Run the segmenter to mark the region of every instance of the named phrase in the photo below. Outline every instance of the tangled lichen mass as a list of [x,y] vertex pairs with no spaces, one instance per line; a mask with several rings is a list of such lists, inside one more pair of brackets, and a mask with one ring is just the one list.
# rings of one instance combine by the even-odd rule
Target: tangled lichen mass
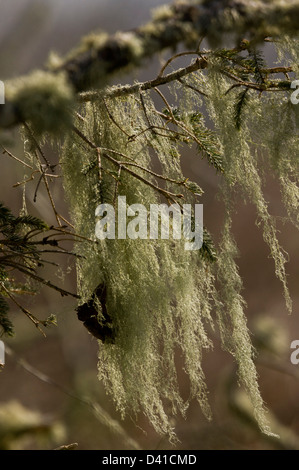
[[[279,242],[276,216],[269,211],[263,183],[269,173],[279,183],[286,214],[285,220],[298,228],[298,107],[290,101],[291,81],[298,70],[298,44],[286,35],[283,40],[266,39],[277,55],[277,65],[269,67],[257,43],[244,40],[232,49],[195,49],[184,54],[191,61],[185,69],[167,71],[183,53],[177,54],[166,62],[156,79],[132,85],[85,89],[80,67],[74,70],[73,55],[60,65],[60,72],[35,72],[26,79],[12,81],[9,97],[13,105],[0,118],[13,122],[16,117],[22,121],[26,169],[40,175],[39,184],[45,185],[58,226],[59,237],[74,235],[77,276],[78,318],[99,341],[98,376],[123,416],[144,413],[156,430],[174,442],[176,437],[171,418],[179,414],[185,416],[191,401],[197,399],[207,420],[212,417],[202,360],[204,352],[213,348],[213,332],[218,331],[224,349],[233,356],[238,368],[238,378],[251,400],[256,420],[262,431],[271,434],[259,388],[253,350],[246,320],[246,302],[242,295],[243,286],[236,261],[238,250],[232,229],[236,200],[241,197],[255,206],[257,222],[274,262],[275,274],[281,282],[288,312],[293,308],[288,288],[286,269],[287,256]],[[185,148],[190,147],[198,166],[204,158],[219,176],[219,189],[225,214],[220,242],[216,246],[208,227],[204,226],[202,242],[199,250],[185,250],[185,239],[178,239],[171,230],[170,237],[96,237],[97,207],[101,204],[110,204],[116,220],[119,214],[118,197],[128,206],[139,204],[148,210],[151,205],[168,204],[183,209],[184,204],[200,204],[203,191],[200,181],[192,181],[184,175],[182,161]],[[11,238],[12,230],[18,228],[19,242],[26,241],[26,252],[17,252],[24,265],[15,267],[24,274],[43,282],[34,272],[40,260],[39,244],[50,245],[48,237],[32,245],[29,230],[22,238],[19,232],[23,225],[46,231],[37,219],[15,218],[0,205],[0,322],[3,329],[12,332],[6,299],[12,295],[7,260],[15,246]],[[70,223],[57,212],[48,182],[55,174],[43,151],[43,145],[49,136],[58,144],[64,188],[72,219]],[[116,36],[112,42],[105,37],[89,37],[82,46],[89,48],[91,62],[93,51],[119,41],[137,64],[143,53],[142,44],[150,38],[153,51],[157,48],[155,33],[148,28],[139,31],[139,42],[130,34]],[[176,359],[179,351],[190,390],[188,398],[182,398]],[[167,47],[168,43],[163,29],[172,12],[166,6],[155,15]],[[185,29],[192,31],[185,14],[178,10],[184,28],[179,31],[179,41]],[[76,84],[78,91],[86,90],[75,99]],[[73,74],[72,86],[68,78]]]
[[[169,204],[179,201],[183,193],[184,201],[193,202],[201,200],[198,190],[191,192],[182,172],[180,152],[183,145],[197,145],[197,150],[221,175],[221,192],[227,209],[221,244],[216,251],[207,230],[202,248],[196,253],[185,251],[181,240],[108,240],[102,240],[97,245],[85,244],[82,258],[78,263],[78,285],[81,298],[87,301],[100,281],[107,285],[107,308],[116,332],[114,342],[99,341],[99,377],[123,414],[144,412],[157,431],[175,438],[168,411],[185,415],[190,400],[197,398],[205,415],[211,417],[205,377],[201,362],[203,351],[212,347],[211,328],[219,328],[224,348],[233,355],[238,365],[240,381],[251,398],[257,420],[262,430],[269,433],[264,406],[259,390],[254,362],[254,353],[246,323],[245,302],[242,296],[242,283],[235,260],[237,249],[231,229],[235,195],[239,193],[255,205],[262,232],[275,263],[275,271],[283,286],[287,308],[292,309],[286,281],[285,254],[278,242],[274,216],[269,213],[263,190],[263,172],[272,168],[279,176],[283,194],[292,190],[289,181],[297,188],[294,178],[298,173],[296,158],[298,138],[296,131],[296,110],[288,103],[288,95],[260,95],[248,87],[248,101],[242,103],[236,123],[237,90],[232,90],[229,75],[220,71],[228,66],[231,56],[223,51],[215,54],[207,70],[193,72],[181,81],[168,85],[177,103],[172,107],[160,90],[157,94],[164,109],[159,108],[153,98],[155,90],[127,93],[123,96],[103,94],[81,106],[76,135],[69,138],[64,147],[62,161],[65,185],[77,230],[87,238],[93,238],[95,209],[99,202],[115,204],[118,195],[125,196],[128,204],[140,203],[146,206],[167,199]],[[177,350],[181,351],[190,383],[190,395],[187,401],[182,399],[178,382],[175,355]],[[283,152],[277,152],[278,137],[273,135],[273,122],[280,114],[289,124]],[[297,214],[298,202],[295,189],[291,197],[284,197],[289,218],[296,224],[292,214]],[[215,126],[215,131],[208,130],[200,111],[205,109]],[[162,174],[154,173],[150,163],[153,152],[159,160]],[[261,65],[250,58],[243,65],[260,78],[256,68]],[[263,134],[258,132],[263,122]],[[261,148],[265,156],[259,158]],[[250,71],[245,81],[250,82]],[[256,86],[262,86],[257,78]],[[266,141],[269,145],[265,152]]]

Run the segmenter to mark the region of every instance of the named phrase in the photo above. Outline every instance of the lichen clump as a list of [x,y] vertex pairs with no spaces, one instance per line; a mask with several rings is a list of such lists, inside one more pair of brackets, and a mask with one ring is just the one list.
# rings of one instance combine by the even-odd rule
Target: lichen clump
[[25,77],[21,77],[10,82],[6,90],[7,99],[12,102],[17,111],[18,116],[21,122],[26,122],[32,126],[36,136],[41,136],[44,132],[48,132],[57,136],[67,129],[70,125],[72,121],[70,110],[73,106],[74,98],[72,87],[67,80],[64,73],[54,74],[43,71],[35,71]]

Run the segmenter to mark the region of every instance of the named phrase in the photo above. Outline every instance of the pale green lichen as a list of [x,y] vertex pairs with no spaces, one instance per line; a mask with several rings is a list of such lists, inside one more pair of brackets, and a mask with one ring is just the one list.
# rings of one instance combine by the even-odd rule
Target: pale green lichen
[[81,55],[89,51],[96,53],[97,50],[105,45],[109,37],[107,33],[102,31],[96,32],[96,31],[90,33],[82,38],[79,44],[66,55],[64,59],[64,62],[72,61]]
[[256,421],[263,432],[270,435],[272,434],[268,423],[266,410],[259,390],[257,373],[254,361],[254,353],[247,325],[246,317],[244,313],[245,307],[245,302],[241,294],[243,286],[235,260],[238,253],[236,245],[232,235],[231,227],[232,221],[229,213],[227,215],[221,241],[221,249],[217,263],[218,267],[217,278],[220,284],[219,297],[219,305],[217,315],[223,347],[233,355],[238,365],[238,374],[240,382],[245,388],[253,406],[253,411]]
[[56,70],[62,67],[63,65],[63,58],[55,51],[50,51],[45,67],[48,69],[46,70],[52,71]]
[[[80,254],[84,257],[78,264],[78,284],[83,300],[87,300],[96,286],[103,280],[108,287],[108,308],[117,332],[115,345],[100,343],[99,360],[99,376],[113,397],[120,411],[134,413],[143,411],[157,430],[173,438],[174,434],[164,406],[169,406],[175,412],[185,413],[188,403],[181,398],[177,376],[175,357],[175,350],[180,347],[185,361],[185,367],[191,382],[191,398],[197,397],[207,418],[211,415],[201,362],[202,350],[210,347],[211,343],[205,330],[205,323],[211,324],[210,309],[210,293],[213,279],[209,266],[200,259],[199,254],[185,251],[183,240],[175,244],[170,240],[102,240],[98,245],[80,243]],[[87,237],[94,237],[96,205],[101,201],[109,202],[113,200],[115,181],[107,174],[110,164],[102,156],[103,180],[99,183],[98,166],[88,170],[89,163],[98,156],[92,151],[82,148],[78,138],[69,141],[65,148],[62,163],[65,176],[65,186],[70,199],[78,232]],[[124,153],[141,165],[148,167],[150,158],[146,135],[130,145],[124,133],[111,123],[104,106],[88,105],[85,111],[88,124],[84,127],[84,131],[98,146]],[[139,106],[133,97],[124,101],[120,99],[108,101],[109,111],[116,117],[118,125],[132,136],[140,126],[145,125]],[[158,201],[155,191],[124,172],[119,183],[119,194],[126,195],[128,204],[138,202],[147,206]],[[157,138],[154,146],[162,157],[162,151],[169,153],[169,145]],[[168,169],[178,176],[178,165],[175,160],[173,165],[168,163]],[[102,125],[99,132],[98,122]]]
[[6,90],[7,99],[12,102],[17,111],[18,116],[21,122],[26,122],[31,125],[36,135],[39,136],[45,132],[56,134],[61,134],[71,123],[72,119],[70,111],[73,104],[74,97],[72,87],[68,82],[64,73],[56,74],[55,75],[49,72],[40,71],[36,71],[26,76],[10,81]]
[[[230,88],[226,79],[219,76],[216,71],[211,70],[209,77],[209,83],[212,98],[210,112],[218,129],[225,153],[224,157],[225,167],[226,183],[230,189],[236,188],[242,192],[245,198],[255,205],[257,214],[257,224],[262,226],[264,239],[269,247],[271,255],[275,263],[275,271],[283,286],[287,308],[291,311],[291,301],[287,285],[287,278],[285,268],[287,260],[286,254],[279,244],[275,217],[271,215],[268,209],[268,204],[264,196],[263,181],[266,169],[261,157],[259,160],[259,152],[255,152],[252,147],[263,148],[267,133],[273,133],[273,117],[284,104],[277,100],[274,107],[273,101],[271,109],[267,106],[267,98],[263,101],[259,100],[257,95],[252,96],[250,106],[245,110],[244,121],[247,124],[238,130],[234,124],[233,98],[228,94],[224,93]],[[264,131],[262,135],[258,132],[261,125]],[[288,149],[286,140],[284,144]]]
[[163,21],[164,21],[172,17],[173,15],[173,9],[168,5],[163,5],[156,8],[152,11],[152,18],[154,22]]
[[[179,413],[184,416],[191,400],[197,398],[205,415],[210,419],[211,413],[202,361],[203,351],[212,347],[208,330],[218,327],[223,347],[231,353],[237,363],[239,380],[250,398],[257,424],[266,433],[271,435],[267,420],[267,415],[259,389],[252,345],[245,314],[246,304],[242,294],[243,285],[236,262],[238,251],[232,232],[235,196],[240,195],[256,207],[257,220],[275,265],[275,273],[282,283],[287,307],[291,311],[291,302],[286,281],[286,255],[279,244],[275,217],[270,212],[264,193],[264,180],[271,169],[279,179],[289,220],[298,226],[298,176],[296,112],[285,99],[272,94],[261,99],[254,91],[250,92],[237,127],[235,120],[236,89],[226,93],[230,86],[228,79],[220,74],[217,59],[206,75],[203,71],[192,74],[170,89],[177,106],[158,113],[150,92],[115,98],[99,94],[98,102],[85,104],[80,111],[82,118],[76,124],[80,130],[99,150],[92,148],[78,136],[71,136],[64,145],[62,160],[66,193],[70,201],[76,231],[84,237],[95,240],[95,208],[102,202],[116,203],[116,195],[126,195],[128,205],[137,202],[147,206],[160,201],[157,192],[151,187],[112,163],[105,153],[118,160],[150,169],[153,155],[157,158],[163,176],[184,182],[180,150],[182,143],[192,145],[191,136],[199,125],[197,154],[218,157],[210,162],[222,173],[221,196],[225,206],[225,220],[215,264],[196,253],[185,251],[182,241],[166,240],[109,240],[79,243],[78,248],[82,257],[77,261],[78,289],[83,302],[87,301],[96,287],[104,281],[108,288],[107,307],[116,331],[115,344],[99,341],[99,376],[123,416],[143,412],[157,431],[175,439],[171,418]],[[186,400],[182,399],[175,355],[178,351],[182,354],[183,366],[190,384],[190,397]],[[175,136],[165,131],[165,115],[176,115],[180,133]],[[203,117],[198,111],[205,103],[217,135],[206,129]],[[167,191],[177,191],[176,183],[165,181]],[[133,166],[139,176],[145,176],[144,170]],[[157,181],[148,173],[149,182]],[[184,186],[184,196],[189,200]]]
[[144,53],[144,45],[142,40],[132,32],[123,32],[115,34],[115,40],[119,43],[120,47],[124,47],[127,49],[129,57],[129,62],[133,65],[139,62],[142,57],[143,57]]

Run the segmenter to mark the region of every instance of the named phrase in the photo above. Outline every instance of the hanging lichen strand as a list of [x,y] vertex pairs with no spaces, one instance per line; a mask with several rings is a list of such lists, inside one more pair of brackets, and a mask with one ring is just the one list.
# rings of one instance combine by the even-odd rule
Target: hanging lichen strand
[[[211,261],[197,252],[187,252],[182,241],[166,240],[116,240],[80,243],[78,248],[82,257],[78,263],[78,288],[83,302],[88,301],[97,287],[104,284],[107,290],[106,303],[114,332],[114,341],[99,341],[99,377],[113,397],[121,414],[144,412],[158,432],[174,437],[169,414],[185,413],[188,403],[181,398],[177,376],[175,355],[178,348],[183,353],[185,369],[190,381],[190,399],[197,397],[205,415],[210,417],[204,374],[201,366],[202,350],[211,347],[205,328],[205,322],[211,323],[210,316],[214,291]],[[77,232],[87,238],[94,239],[96,205],[105,202],[113,203],[117,194],[126,196],[128,204],[141,203],[147,207],[158,200],[158,192],[150,185],[158,183],[140,167],[150,169],[150,150],[160,157],[161,166],[167,169],[167,178],[181,182],[185,181],[180,170],[178,146],[164,129],[164,119],[154,113],[154,106],[147,95],[142,98],[133,95],[123,100],[119,98],[87,106],[81,113],[84,119],[77,122],[79,129],[76,137],[69,140],[65,146],[62,162],[67,193],[70,199]],[[169,182],[165,186],[166,194],[176,194],[178,184]],[[150,183],[145,184],[123,168],[132,168]],[[124,163],[120,167],[110,160],[109,156]],[[245,344],[237,344],[243,350]],[[134,161],[138,166],[130,166]]]
[[[208,78],[205,89],[210,97],[207,107],[223,146],[223,154],[224,178],[221,190],[226,207],[226,218],[219,252],[217,278],[220,284],[220,297],[223,305],[217,315],[224,348],[232,352],[239,364],[239,376],[251,396],[254,412],[256,419],[262,404],[257,385],[255,366],[250,358],[250,341],[245,329],[244,300],[241,295],[242,283],[234,260],[238,252],[231,229],[234,206],[234,195],[239,194],[256,206],[257,224],[261,227],[264,240],[268,244],[271,256],[274,261],[276,275],[282,284],[288,311],[292,311],[292,304],[287,285],[285,266],[288,258],[279,243],[276,217],[269,212],[267,202],[265,198],[263,185],[270,174],[278,179],[281,186],[282,199],[288,215],[285,219],[298,228],[298,139],[298,108],[291,105],[289,95],[283,92],[279,95],[261,94],[247,88],[240,91],[232,90],[228,79],[223,74],[219,74],[220,60],[215,60],[214,66],[209,68]],[[292,49],[293,58],[290,65],[297,68],[299,47]],[[267,78],[261,77],[261,82]],[[231,340],[236,344],[231,346]]]
[[[104,284],[107,290],[106,303],[114,333],[113,343],[109,338],[99,342],[99,377],[113,397],[121,414],[144,412],[158,432],[174,437],[169,414],[180,412],[184,415],[188,404],[181,397],[177,376],[175,357],[178,348],[183,353],[186,371],[190,380],[191,398],[197,397],[205,415],[210,417],[204,374],[201,365],[202,350],[211,347],[205,329],[205,322],[210,324],[211,298],[213,279],[208,256],[201,256],[198,251],[185,251],[184,240],[157,240],[132,239],[114,240],[80,243],[78,249],[82,257],[78,263],[78,289],[83,302],[89,300],[98,285]],[[161,189],[166,198],[175,198],[174,194],[187,194],[183,177],[180,171],[178,146],[163,130],[163,119],[153,114],[153,105],[147,96],[131,96],[124,100],[119,98],[86,106],[81,112],[83,119],[78,121],[79,130],[74,138],[70,138],[65,146],[62,161],[66,190],[70,200],[77,233],[91,239],[95,239],[95,209],[99,203],[116,203],[116,195],[126,196],[127,204],[141,203],[149,210],[149,204],[157,203],[161,194],[151,185],[158,186],[157,180],[141,168],[150,169],[150,152],[155,152],[167,166],[167,176]],[[155,126],[166,138],[152,132],[146,121],[147,111]],[[133,170],[147,182],[141,181],[125,169]],[[119,167],[109,157],[123,163]],[[87,140],[95,145],[99,150],[87,144]],[[194,196],[184,200],[193,202]],[[85,136],[84,142],[78,133]],[[176,179],[180,184],[172,183]]]
[[[178,413],[184,415],[191,399],[197,398],[205,415],[211,417],[202,362],[203,351],[210,348],[212,344],[207,332],[214,328],[214,317],[220,332],[223,346],[236,360],[240,382],[250,396],[257,422],[264,432],[270,433],[258,385],[253,351],[247,326],[241,280],[235,260],[237,249],[231,229],[234,212],[234,198],[240,194],[256,206],[257,220],[274,261],[276,274],[283,286],[287,308],[291,311],[291,302],[287,287],[285,270],[286,256],[278,241],[275,217],[269,212],[264,193],[264,177],[272,171],[280,183],[288,219],[298,228],[298,130],[298,110],[290,106],[288,90],[267,78],[262,56],[254,49],[245,58],[237,56],[239,49],[232,51],[219,50],[212,54],[203,52],[201,60],[204,65],[209,59],[209,67],[189,74],[168,87],[176,106],[172,107],[159,88],[145,92],[134,88],[131,93],[113,88],[92,96],[93,102],[82,104],[73,132],[64,145],[61,162],[63,167],[65,188],[70,204],[77,234],[87,239],[78,244],[77,251],[80,256],[77,267],[80,320],[87,319],[85,310],[93,298],[102,328],[99,336],[99,376],[123,416],[143,412],[157,431],[174,439],[175,435],[170,419]],[[117,219],[117,197],[125,195],[127,205],[138,203],[146,207],[163,202],[169,204],[200,203],[201,188],[182,175],[180,149],[187,144],[209,162],[221,176],[221,193],[227,210],[217,256],[210,237],[205,228],[202,248],[197,251],[185,251],[184,240],[117,239],[95,240],[96,207],[104,202],[114,205]],[[187,401],[182,398],[176,360],[178,352],[182,355],[185,371],[191,391]],[[230,60],[242,67],[242,80],[231,86]],[[215,132],[206,127],[203,116],[206,110],[213,122]],[[292,66],[297,63],[296,48],[291,48]],[[273,85],[278,93],[258,93]]]
[[285,266],[287,257],[278,240],[277,219],[268,211],[268,204],[265,198],[263,184],[272,171],[274,177],[278,178],[281,187],[282,195],[289,221],[298,227],[298,128],[296,120],[297,112],[296,107],[290,104],[289,96],[282,95],[274,97],[270,94],[262,96],[254,91],[247,89],[248,101],[241,111],[238,92],[230,91],[229,81],[218,73],[219,63],[215,62],[215,66],[209,69],[207,88],[211,97],[208,108],[224,148],[224,169],[225,177],[223,187],[224,201],[225,199],[229,214],[233,207],[233,194],[237,191],[248,201],[255,205],[257,216],[257,224],[261,226],[264,240],[268,245],[275,264],[275,273],[282,284],[288,310],[292,311],[292,304],[287,285]]

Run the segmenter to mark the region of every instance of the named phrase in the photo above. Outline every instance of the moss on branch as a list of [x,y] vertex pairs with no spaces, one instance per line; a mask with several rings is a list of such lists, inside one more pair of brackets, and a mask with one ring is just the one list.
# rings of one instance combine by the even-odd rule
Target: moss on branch
[[[55,131],[55,127],[60,128],[61,121],[67,122],[66,109],[73,90],[80,92],[103,88],[109,81],[112,76],[130,68],[140,66],[147,59],[167,48],[176,48],[181,42],[190,47],[197,45],[200,38],[205,36],[214,44],[219,44],[225,33],[231,33],[239,41],[245,33],[251,41],[259,41],[270,35],[277,36],[283,34],[296,35],[299,16],[299,0],[277,1],[258,0],[247,2],[245,0],[231,1],[212,0],[214,1],[195,1],[185,2],[177,1],[170,5],[164,5],[155,10],[151,20],[146,24],[128,32],[121,32],[111,35],[103,33],[89,35],[81,40],[80,44],[64,58],[57,58],[48,61],[47,72],[36,72],[13,84],[14,91],[12,97],[7,94],[6,105],[0,107],[0,127],[7,128],[28,120],[37,121],[42,130]],[[62,119],[53,119],[53,113]],[[62,75],[65,81],[61,88]],[[10,88],[10,81],[6,88]]]

